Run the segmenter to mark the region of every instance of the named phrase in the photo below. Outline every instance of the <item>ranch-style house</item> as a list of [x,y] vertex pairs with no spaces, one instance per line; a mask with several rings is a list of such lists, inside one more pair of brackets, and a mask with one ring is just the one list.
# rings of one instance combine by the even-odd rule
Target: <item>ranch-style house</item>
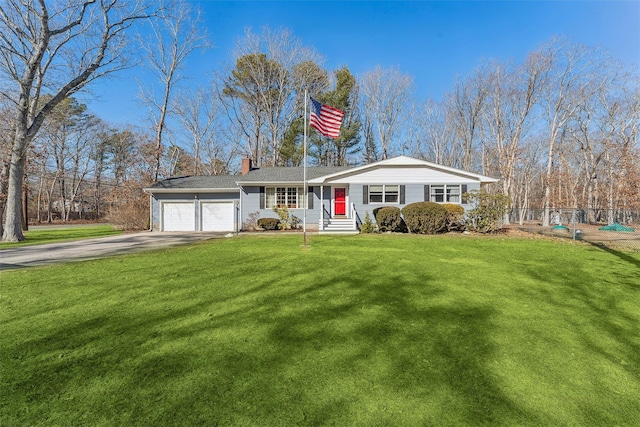
[[151,197],[151,230],[156,231],[212,231],[229,232],[242,230],[242,224],[251,217],[278,217],[272,208],[286,206],[292,214],[302,219],[306,208],[307,229],[321,232],[356,232],[367,211],[373,219],[373,209],[386,206],[403,207],[408,204],[421,201],[461,204],[466,210],[470,208],[463,200],[464,193],[498,181],[493,178],[405,156],[400,156],[361,166],[331,167],[307,167],[307,195],[305,199],[303,167],[275,167],[253,168],[249,159],[243,159],[241,175],[196,176],[168,178],[144,189]]

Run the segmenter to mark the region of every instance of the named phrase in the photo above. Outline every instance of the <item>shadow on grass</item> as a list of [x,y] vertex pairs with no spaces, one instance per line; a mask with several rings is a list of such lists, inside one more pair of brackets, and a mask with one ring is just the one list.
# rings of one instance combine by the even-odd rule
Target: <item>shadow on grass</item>
[[[549,317],[564,319],[557,323],[553,332],[555,340],[559,347],[559,353],[567,358],[560,363],[566,363],[568,367],[557,380],[569,384],[587,381],[601,396],[615,402],[606,409],[585,405],[581,409],[582,421],[575,422],[596,425],[618,425],[622,416],[637,409],[637,394],[628,384],[635,384],[640,390],[640,333],[637,307],[640,302],[640,271],[632,269],[615,270],[615,266],[604,275],[585,266],[589,260],[566,258],[562,259],[563,269],[561,276],[556,269],[533,268],[527,272],[535,281],[545,285],[523,291],[534,298],[539,306],[549,313]],[[593,371],[588,379],[580,379],[572,376],[571,364],[577,363],[574,352],[589,356],[588,363],[592,364]],[[635,267],[639,266],[638,261],[631,256],[602,245],[593,244],[598,248]],[[588,399],[588,397],[577,396],[573,399]],[[585,375],[577,370],[574,374]]]
[[[187,294],[193,290],[187,285],[175,288],[173,307],[163,295],[137,313],[125,310],[86,315],[86,321],[54,327],[41,338],[27,341],[14,354],[26,356],[32,348],[38,349],[38,389],[30,388],[35,378],[23,378],[14,386],[21,390],[31,390],[24,400],[52,406],[62,396],[73,396],[99,408],[103,418],[118,423],[160,423],[164,425],[221,424],[305,425],[361,423],[365,425],[422,424],[539,424],[538,416],[516,405],[503,393],[486,364],[494,351],[491,341],[493,308],[465,302],[435,303],[442,291],[429,277],[406,278],[402,273],[385,282],[378,266],[325,275],[322,281],[307,282],[308,270],[290,265],[287,275],[271,282],[237,287],[233,294],[219,298],[208,295],[194,296],[190,303]],[[64,410],[48,420],[55,424],[64,420]],[[263,267],[268,277],[282,266]]]
[[[316,244],[307,254],[280,257],[274,263],[272,253],[258,252],[249,263],[239,254],[234,265],[209,253],[199,258],[186,251],[182,261],[173,254],[156,258],[173,264],[159,276],[140,262],[117,274],[143,276],[144,282],[118,286],[102,286],[87,298],[67,303],[84,314],[80,318],[49,313],[55,321],[11,349],[11,366],[29,374],[11,377],[9,386],[20,412],[6,422],[37,419],[52,425],[68,423],[69,418],[84,424],[147,425],[525,425],[552,424],[548,415],[514,399],[496,371],[495,360],[500,359],[496,342],[500,305],[450,290],[459,284],[440,281],[427,265],[404,270],[401,263],[428,259],[424,253],[405,261],[403,251],[391,247],[389,257],[342,270],[347,253],[327,255],[322,244]],[[565,293],[547,294],[536,288],[527,290],[539,301],[571,316],[578,310],[594,310],[592,324],[623,347],[630,369],[639,366],[632,317],[623,318],[606,310],[607,298],[588,286],[590,277],[577,275],[566,284],[544,270],[536,270],[538,282],[564,285]],[[601,341],[590,341],[589,329],[577,322],[572,325],[595,350],[616,358]],[[107,292],[123,296],[111,304],[100,305]],[[9,403],[8,397],[0,397],[0,403]]]
[[624,261],[640,269],[640,258],[633,257],[628,254],[614,249],[604,244],[588,242],[593,246],[619,258]]
[[[485,364],[493,350],[487,338],[491,333],[491,309],[470,305],[444,306],[428,303],[442,291],[429,284],[429,278],[419,282],[407,282],[398,277],[393,283],[376,283],[375,272],[352,271],[348,274],[329,279],[306,291],[310,294],[322,294],[325,298],[285,314],[273,313],[268,341],[282,350],[282,355],[268,361],[269,370],[258,376],[269,378],[267,385],[277,383],[285,376],[299,393],[294,400],[305,402],[305,419],[314,424],[342,424],[354,419],[363,424],[378,425],[396,424],[399,417],[412,423],[492,423],[510,421],[535,421],[536,417],[513,405],[493,382]],[[291,372],[291,362],[309,367],[301,372]],[[444,416],[440,409],[448,405],[451,412]],[[348,298],[335,299],[336,294],[343,295],[349,293]],[[284,302],[271,301],[277,307]]]

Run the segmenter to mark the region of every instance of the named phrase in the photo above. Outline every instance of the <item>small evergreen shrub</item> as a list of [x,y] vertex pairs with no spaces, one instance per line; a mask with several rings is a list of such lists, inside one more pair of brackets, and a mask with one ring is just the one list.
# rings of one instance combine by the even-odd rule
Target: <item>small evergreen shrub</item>
[[374,209],[374,214],[377,225],[379,230],[383,232],[387,231],[394,232],[402,232],[404,229],[403,225],[404,225],[400,210],[398,207],[388,206]]
[[447,213],[446,222],[446,227],[447,231],[451,231],[462,230],[463,226],[465,210],[461,205],[455,204],[443,204],[442,206],[446,209]]
[[375,226],[370,216],[368,211],[366,211],[364,220],[362,221],[360,232],[363,234],[370,234],[375,232]]
[[446,229],[447,212],[446,208],[439,204],[434,202],[418,202],[407,205],[402,210],[402,214],[406,225],[410,232],[421,234],[434,234]]
[[490,233],[495,232],[501,229],[503,216],[510,210],[511,200],[508,195],[500,194],[493,194],[478,190],[474,190],[466,194],[468,202],[474,207],[466,213],[466,229],[482,233]]
[[280,220],[276,218],[261,218],[257,220],[257,226],[265,230],[277,230],[280,223]]

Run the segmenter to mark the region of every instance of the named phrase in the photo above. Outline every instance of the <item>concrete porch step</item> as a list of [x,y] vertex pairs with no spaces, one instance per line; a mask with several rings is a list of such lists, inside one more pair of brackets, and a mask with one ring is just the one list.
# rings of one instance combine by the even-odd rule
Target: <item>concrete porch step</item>
[[324,227],[319,233],[331,233],[358,234],[358,229],[354,228],[352,219],[346,218],[334,218],[327,220]]

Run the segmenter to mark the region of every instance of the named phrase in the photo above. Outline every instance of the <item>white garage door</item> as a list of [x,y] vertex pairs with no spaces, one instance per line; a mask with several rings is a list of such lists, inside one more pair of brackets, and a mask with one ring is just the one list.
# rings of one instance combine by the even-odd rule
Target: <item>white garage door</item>
[[234,202],[201,202],[202,224],[202,231],[234,231]]
[[195,208],[194,203],[163,203],[163,231],[195,231]]

